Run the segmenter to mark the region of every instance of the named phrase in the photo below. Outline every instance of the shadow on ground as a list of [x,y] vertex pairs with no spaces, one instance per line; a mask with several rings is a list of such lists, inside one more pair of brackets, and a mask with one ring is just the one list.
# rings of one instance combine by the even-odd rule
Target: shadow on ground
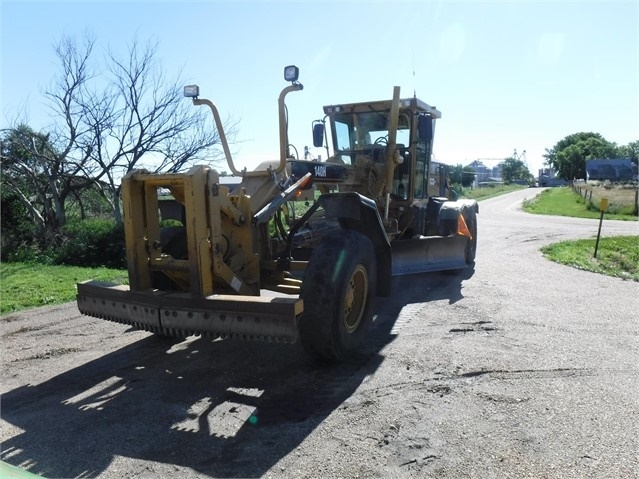
[[351,396],[365,378],[375,373],[384,360],[383,349],[395,339],[392,328],[404,304],[447,298],[451,304],[461,299],[461,283],[472,275],[471,269],[456,275],[436,273],[394,278],[393,298],[380,298],[376,305],[376,318],[367,342],[359,353],[346,363],[329,367],[319,365],[306,355],[301,346],[211,340],[192,337],[185,340],[169,340],[150,336],[39,384],[20,387],[2,396],[2,419],[24,431],[2,444],[2,460],[46,477],[96,477],[109,468],[116,456],[188,467],[206,476],[221,477],[259,477],[292,451],[334,410]]

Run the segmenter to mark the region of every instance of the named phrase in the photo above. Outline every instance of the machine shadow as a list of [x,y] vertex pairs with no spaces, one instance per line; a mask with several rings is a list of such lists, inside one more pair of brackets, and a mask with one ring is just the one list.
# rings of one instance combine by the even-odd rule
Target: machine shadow
[[461,297],[461,283],[473,274],[469,271],[454,276],[438,273],[393,278],[393,298],[379,298],[376,304],[376,318],[363,350],[346,363],[332,366],[319,365],[305,354],[301,346],[211,340],[192,337],[185,340],[171,340],[150,336],[39,384],[15,389],[2,396],[2,419],[23,431],[2,444],[2,460],[47,477],[96,477],[121,456],[191,468],[199,474],[215,477],[259,477],[292,451],[333,411],[352,395],[367,376],[374,374],[384,360],[383,349],[395,339],[392,328],[403,306],[410,303],[446,298],[452,303]]

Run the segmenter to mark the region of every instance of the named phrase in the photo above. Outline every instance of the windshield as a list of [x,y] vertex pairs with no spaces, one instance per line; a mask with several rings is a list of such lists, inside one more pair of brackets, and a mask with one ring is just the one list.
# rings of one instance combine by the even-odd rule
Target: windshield
[[[390,122],[388,116],[388,112],[347,113],[335,115],[333,124],[334,144],[337,153],[352,150],[363,150],[372,148],[374,144],[381,145],[386,145],[388,138]],[[410,138],[409,119],[408,115],[400,114],[396,143],[400,145],[408,146]]]

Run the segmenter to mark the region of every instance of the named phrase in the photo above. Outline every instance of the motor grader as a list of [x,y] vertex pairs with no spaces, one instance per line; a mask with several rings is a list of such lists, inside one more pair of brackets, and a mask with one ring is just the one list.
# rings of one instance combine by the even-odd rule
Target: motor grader
[[[392,275],[462,269],[474,263],[477,240],[477,203],[472,200],[452,200],[449,182],[441,166],[431,162],[435,123],[441,112],[416,98],[401,99],[396,86],[391,100],[324,106],[324,117],[312,124],[313,145],[326,149],[327,161],[307,161],[292,156],[288,138],[285,96],[302,88],[296,66],[285,67],[285,79],[289,82],[278,98],[280,160],[263,164],[254,171],[238,170],[233,162],[217,108],[211,101],[199,98],[198,86],[185,87],[185,94],[196,106],[205,105],[211,110],[229,168],[241,182],[232,190],[220,180],[219,172],[207,165],[195,166],[185,173],[153,174],[138,170],[125,175],[121,184],[129,285],[89,281],[77,284],[77,305],[83,314],[122,323],[161,335],[233,338],[302,343],[308,352],[319,359],[338,361],[348,356],[364,339],[372,318],[375,296],[390,296]],[[159,199],[168,191],[177,209],[163,216]]]

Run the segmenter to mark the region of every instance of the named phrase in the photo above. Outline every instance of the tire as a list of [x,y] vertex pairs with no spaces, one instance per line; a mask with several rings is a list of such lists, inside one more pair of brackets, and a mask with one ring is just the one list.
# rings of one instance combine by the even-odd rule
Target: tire
[[468,228],[471,234],[472,238],[468,240],[465,251],[465,261],[467,265],[472,265],[475,261],[477,246],[477,219],[476,214],[474,210],[468,210],[467,214],[464,218],[466,222]]
[[[188,250],[186,232],[186,228],[182,226],[174,226],[160,229],[160,242],[162,252],[170,255],[176,259],[188,259]],[[176,289],[174,282],[166,275],[158,271],[154,271],[151,278],[152,288],[163,290],[172,290]]]
[[328,362],[338,362],[343,360],[360,346],[372,319],[372,310],[376,287],[376,261],[374,249],[370,240],[362,234],[351,230],[341,230],[324,238],[313,251],[301,287],[301,296],[304,302],[304,310],[299,325],[301,341],[305,349],[317,359]]
[[186,228],[183,226],[175,226],[171,227],[163,228],[160,231],[160,240],[162,252],[170,255],[177,259],[188,259],[188,250],[186,232]]
[[[174,259],[188,259],[188,249],[186,231],[185,226],[175,226],[171,227],[161,228],[160,233],[160,239],[161,249],[163,253],[171,255]],[[153,288],[163,290],[179,290],[177,286],[170,278],[160,271],[155,271],[151,273],[151,282]],[[163,329],[153,331],[154,336],[165,341],[174,341],[175,337],[180,337],[180,335]]]

